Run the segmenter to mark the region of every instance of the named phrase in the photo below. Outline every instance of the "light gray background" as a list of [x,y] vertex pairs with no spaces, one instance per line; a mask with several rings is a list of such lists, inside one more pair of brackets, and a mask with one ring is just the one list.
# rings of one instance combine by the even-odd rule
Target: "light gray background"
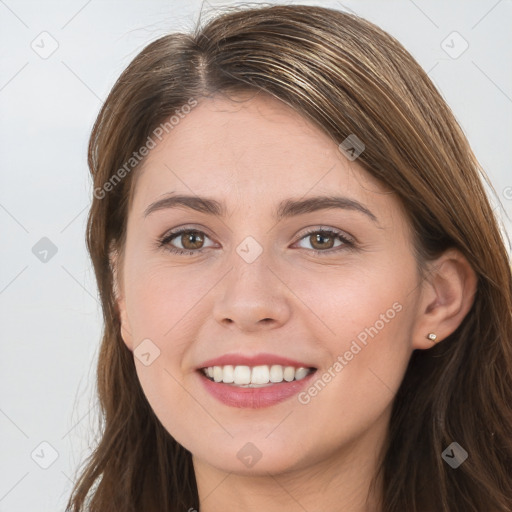
[[[0,192],[1,260],[0,271],[1,350],[0,367],[0,437],[1,445],[0,512],[53,511],[64,510],[77,466],[89,452],[97,419],[94,392],[95,365],[101,332],[101,314],[91,265],[85,249],[84,230],[92,190],[86,164],[87,139],[98,111],[118,75],[147,43],[170,31],[191,29],[200,12],[200,1],[118,1],[82,0],[41,2],[0,0],[0,107],[1,181]],[[347,0],[343,2],[286,2],[327,6],[355,12],[384,28],[401,41],[430,75],[459,120],[504,206],[491,199],[508,232],[512,231],[506,216],[512,209],[511,141],[512,135],[511,1]],[[56,254],[43,263],[32,251],[33,246],[45,236],[58,248]],[[454,31],[467,41],[468,49],[455,59],[466,43]],[[228,4],[210,1],[209,6]],[[53,44],[59,47],[48,57]]]

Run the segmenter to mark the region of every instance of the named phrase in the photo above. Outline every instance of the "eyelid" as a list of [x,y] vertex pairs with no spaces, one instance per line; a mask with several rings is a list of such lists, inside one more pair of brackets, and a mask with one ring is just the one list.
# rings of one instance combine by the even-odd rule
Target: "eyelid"
[[[300,239],[312,233],[315,233],[321,231],[331,231],[346,238],[355,243],[357,242],[356,238],[347,232],[331,226],[321,225],[314,225],[302,229],[306,230],[299,235],[295,235]],[[181,225],[166,231],[159,239],[163,239],[186,230],[202,232],[210,238],[214,238],[206,227],[201,225],[185,224],[186,225]]]
[[202,233],[209,238],[213,240],[214,239],[211,235],[208,229],[203,226],[191,225],[181,225],[166,231],[162,236],[158,238],[158,242],[163,245],[166,240],[176,237],[184,232],[191,231]]
[[299,235],[299,240],[310,234],[320,232],[331,232],[345,239],[350,242],[355,244],[357,242],[356,238],[347,232],[338,228],[322,225],[317,225],[305,229],[307,230]]
[[[308,231],[303,232],[299,235],[296,235],[297,239],[293,244],[294,245],[298,243],[311,234],[318,233],[330,233],[334,237],[339,238],[343,243],[338,247],[325,250],[311,249],[305,249],[309,252],[313,252],[320,255],[331,255],[345,249],[353,248],[357,243],[355,237],[340,229],[328,226],[320,225],[304,228]],[[202,233],[208,238],[213,240],[208,231],[204,226],[197,227],[197,225],[182,225],[169,230],[157,240],[157,246],[160,248],[168,246],[167,250],[173,253],[180,254],[186,253],[193,254],[199,254],[212,246],[192,250],[190,249],[182,249],[178,247],[170,246],[170,242],[185,232],[189,231]]]

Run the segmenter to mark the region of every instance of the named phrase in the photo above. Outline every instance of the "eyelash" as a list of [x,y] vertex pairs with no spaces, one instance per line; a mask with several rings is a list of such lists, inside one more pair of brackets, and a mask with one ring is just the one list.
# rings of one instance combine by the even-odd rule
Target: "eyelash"
[[[309,231],[302,235],[298,241],[300,241],[312,234],[320,233],[320,234],[335,238],[343,242],[343,245],[333,249],[324,250],[310,249],[306,249],[320,256],[331,255],[340,251],[354,248],[355,243],[344,235],[343,233],[332,229],[320,229],[316,228]],[[193,228],[185,227],[169,232],[158,240],[158,248],[164,248],[174,254],[183,255],[187,254],[190,256],[202,253],[207,248],[203,248],[195,250],[187,250],[174,247],[169,243],[183,233],[189,232],[198,233],[207,236],[207,234],[203,231]]]

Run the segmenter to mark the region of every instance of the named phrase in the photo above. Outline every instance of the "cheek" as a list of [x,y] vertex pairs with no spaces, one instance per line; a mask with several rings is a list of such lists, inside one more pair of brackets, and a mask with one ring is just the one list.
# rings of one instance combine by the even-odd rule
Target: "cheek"
[[209,281],[214,281],[214,275],[209,280],[199,272],[192,271],[184,266],[172,266],[166,263],[146,261],[144,265],[137,265],[137,258],[132,266],[126,265],[127,274],[126,299],[128,319],[135,335],[156,339],[162,341],[174,339],[182,333],[182,322],[192,314],[195,307],[211,286],[208,286]]
[[309,269],[293,269],[289,276],[288,285],[300,299],[308,317],[316,320],[321,334],[331,347],[337,347],[341,341],[358,338],[363,342],[377,331],[382,335],[391,331],[391,326],[395,327],[400,319],[400,313],[410,292],[416,283],[414,269],[408,262],[403,262],[399,269],[393,262],[381,262],[377,264],[367,265],[350,265],[321,269],[313,272]]
[[[309,293],[310,303],[316,305],[316,312],[335,334],[326,328],[321,341],[328,354],[324,367],[318,371],[315,379],[299,398],[303,407],[304,421],[308,422],[308,433],[316,442],[317,453],[329,453],[333,444],[348,442],[356,438],[378,420],[390,412],[392,403],[402,381],[411,353],[409,338],[410,320],[406,310],[407,287],[397,279],[392,286],[385,286],[367,275],[366,279],[346,280],[342,286],[326,288],[325,295]],[[307,421],[314,416],[318,421]]]
[[185,389],[183,366],[187,354],[196,338],[198,305],[211,285],[205,279],[191,279],[194,273],[184,267],[171,267],[165,264],[147,262],[142,266],[127,267],[132,277],[126,289],[127,311],[135,342],[135,348],[142,340],[149,339],[158,347],[159,355],[150,365],[146,366],[135,356],[136,371],[142,388],[151,407],[165,428],[178,440],[185,443],[191,434],[196,431],[194,418],[203,417],[205,413]]
[[[296,278],[294,291],[304,301],[310,311],[307,315],[310,332],[316,327],[317,338],[328,355],[323,369],[326,385],[321,382],[304,397],[304,401],[315,397],[327,387],[330,391],[321,400],[324,404],[346,402],[351,410],[361,410],[361,404],[366,404],[369,411],[373,403],[376,411],[393,397],[400,385],[412,351],[410,338],[413,322],[411,302],[415,295],[411,293],[416,283],[415,262],[403,261],[398,266],[391,261],[365,267],[364,271],[353,268],[344,270],[336,275],[319,274],[314,280]],[[322,372],[317,377],[322,380]]]

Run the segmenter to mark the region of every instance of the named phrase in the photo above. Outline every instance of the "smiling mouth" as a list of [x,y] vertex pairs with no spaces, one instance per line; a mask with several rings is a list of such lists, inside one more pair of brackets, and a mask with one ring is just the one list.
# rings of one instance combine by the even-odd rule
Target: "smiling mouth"
[[236,387],[252,388],[263,387],[268,387],[285,382],[300,381],[317,370],[313,368],[276,365],[261,365],[257,366],[235,365],[225,365],[223,366],[213,366],[202,368],[200,370],[205,377],[213,382],[222,383]]

